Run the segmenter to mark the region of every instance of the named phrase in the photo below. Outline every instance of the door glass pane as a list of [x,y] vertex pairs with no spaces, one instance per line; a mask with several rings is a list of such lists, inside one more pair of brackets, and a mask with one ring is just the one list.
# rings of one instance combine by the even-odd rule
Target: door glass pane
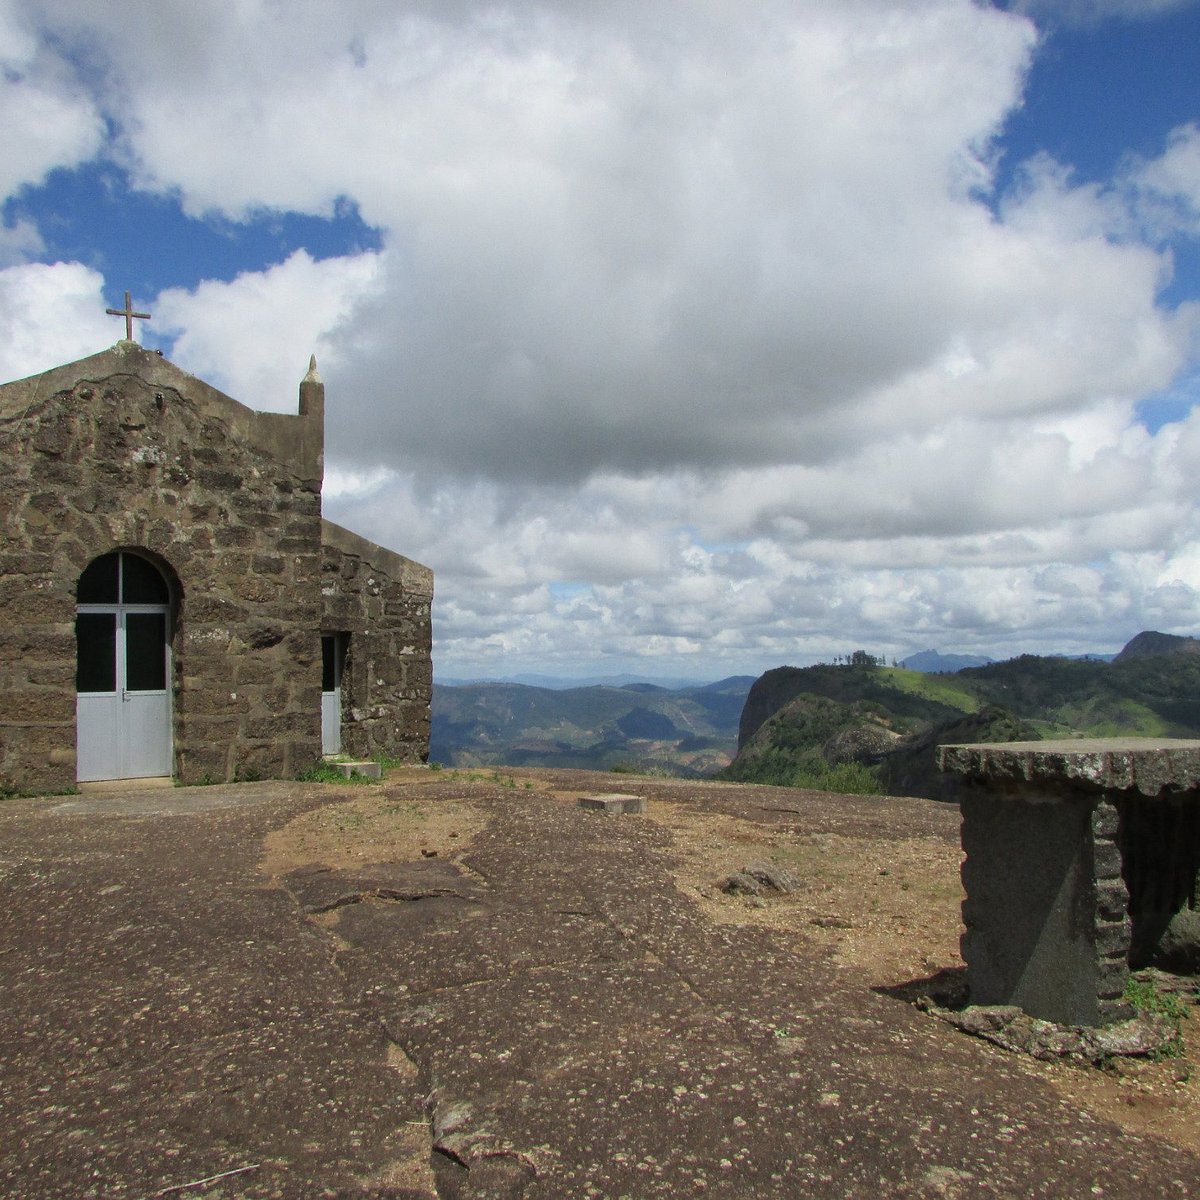
[[113,552],[94,560],[84,571],[80,577],[77,588],[77,602],[81,604],[115,604],[119,601],[118,587],[119,553]]
[[125,553],[122,557],[122,575],[123,593],[122,602],[126,604],[160,604],[165,606],[170,602],[166,582],[155,566],[147,560],[135,554]]
[[338,687],[336,653],[336,635],[322,635],[322,692],[332,692]]
[[127,613],[125,619],[126,645],[126,691],[166,690],[166,615],[162,613]]
[[116,640],[116,613],[85,613],[76,615],[77,656],[77,690],[83,693],[116,692],[115,652]]

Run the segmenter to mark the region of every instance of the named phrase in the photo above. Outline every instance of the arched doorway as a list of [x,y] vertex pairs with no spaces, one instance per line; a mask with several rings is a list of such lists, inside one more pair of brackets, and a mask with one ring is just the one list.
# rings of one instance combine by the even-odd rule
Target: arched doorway
[[87,781],[172,775],[170,679],[170,592],[166,579],[151,561],[133,552],[115,551],[94,560],[80,576],[77,587],[77,781]]

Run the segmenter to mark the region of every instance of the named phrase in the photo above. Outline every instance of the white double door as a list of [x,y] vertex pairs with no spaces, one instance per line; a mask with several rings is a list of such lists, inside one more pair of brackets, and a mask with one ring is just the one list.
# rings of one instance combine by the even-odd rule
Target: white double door
[[79,782],[172,775],[172,760],[169,643],[169,609],[152,605],[80,605],[77,614],[77,778]]

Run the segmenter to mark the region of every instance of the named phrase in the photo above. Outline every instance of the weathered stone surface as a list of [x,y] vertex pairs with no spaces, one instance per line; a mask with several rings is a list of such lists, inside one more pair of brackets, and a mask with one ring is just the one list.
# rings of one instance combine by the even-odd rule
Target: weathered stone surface
[[[346,655],[342,686],[342,742],[345,753],[365,758],[382,755],[416,761],[427,761],[430,727],[433,577],[428,568],[373,544],[326,520],[322,527],[323,550],[321,584],[324,607],[323,629],[346,637]],[[389,602],[398,615],[388,617],[378,596]]]
[[758,861],[750,863],[733,873],[718,885],[721,891],[732,894],[760,895],[766,892],[774,892],[782,894],[792,894],[800,885],[796,877],[790,872],[774,863]]
[[1090,810],[1086,802],[1052,805],[1015,801],[995,802],[987,792],[971,787],[962,793],[962,841],[966,855],[961,874],[970,903],[964,904],[962,953],[968,965],[972,1001],[980,1005],[1014,1004],[1046,1020],[1070,1024],[1094,1024],[1097,1020],[1097,961],[1092,917],[1094,898],[1090,848]]
[[[782,931],[714,925],[672,881],[679,850],[653,821],[614,821],[595,839],[596,818],[571,805],[481,783],[430,780],[421,786],[384,784],[379,795],[410,814],[468,797],[484,818],[463,863],[430,860],[264,873],[262,840],[309,816],[335,828],[345,788],[273,783],[9,802],[0,807],[5,1003],[0,1008],[1,1195],[52,1200],[89,1196],[374,1197],[378,1200],[603,1197],[756,1197],[1104,1196],[1111,1200],[1195,1194],[1200,1161],[1188,1151],[1096,1119],[1027,1068],[874,989],[869,976],[834,964]],[[933,804],[796,793],[780,799],[812,826],[952,837],[955,815]],[[654,782],[648,796],[762,816],[767,791]],[[304,912],[319,885],[325,897],[361,897],[311,917]],[[208,1187],[182,1185],[252,1165],[256,1168]],[[604,783],[562,776],[557,785],[572,793]]]
[[358,775],[364,778],[379,780],[382,776],[381,764],[372,760],[364,760],[360,761],[338,761],[327,764],[348,780]]
[[1166,1018],[1154,1015],[1142,1015],[1095,1027],[1068,1026],[1033,1018],[1016,1006],[999,1005],[995,1006],[970,1006],[961,1010],[935,1008],[929,1009],[941,1019],[972,1035],[980,1037],[1006,1049],[1046,1061],[1066,1059],[1093,1064],[1115,1057],[1151,1055],[1163,1051],[1176,1037],[1175,1026]]
[[1172,915],[1165,929],[1156,942],[1153,958],[1156,965],[1194,975],[1200,975],[1200,913],[1185,907]]

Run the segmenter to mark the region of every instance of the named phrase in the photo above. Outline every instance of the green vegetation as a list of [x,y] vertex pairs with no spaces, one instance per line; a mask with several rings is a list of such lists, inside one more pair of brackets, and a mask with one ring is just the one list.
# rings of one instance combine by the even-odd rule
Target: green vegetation
[[877,794],[882,790],[877,775],[868,766],[854,762],[828,763],[819,750],[800,750],[773,745],[749,761],[740,760],[718,774],[722,779],[850,794]]
[[1029,656],[938,676],[888,665],[867,651],[856,651],[826,665],[775,668],[754,681],[737,677],[706,686],[673,690],[649,685],[547,689],[508,683],[434,688],[433,745],[435,757],[458,768],[543,766],[723,779],[864,794],[875,792],[954,798],[936,765],[937,746],[959,742],[1002,742],[1090,736],[1200,737],[1200,642],[1143,633],[1155,641],[1113,662]]
[[1154,1056],[1160,1058],[1176,1058],[1182,1056],[1184,1050],[1180,1027],[1182,1021],[1189,1018],[1188,1004],[1176,994],[1160,990],[1152,980],[1142,977],[1130,976],[1123,997],[1139,1015],[1144,1014],[1162,1017],[1169,1021],[1174,1029],[1174,1035]]
[[312,782],[348,785],[377,785],[380,781],[363,775],[356,771],[352,771],[348,778],[331,764],[323,761],[315,764],[297,777],[300,782]]
[[1131,976],[1124,991],[1124,998],[1137,1012],[1162,1016],[1177,1023],[1189,1017],[1188,1006],[1177,994],[1160,990],[1152,980]]
[[0,784],[0,801],[15,799],[79,795],[79,790],[75,785],[47,791],[17,789],[5,784]]
[[980,697],[959,684],[956,676],[927,674],[896,667],[883,669],[879,673],[900,691],[968,713],[976,711],[981,705]]

